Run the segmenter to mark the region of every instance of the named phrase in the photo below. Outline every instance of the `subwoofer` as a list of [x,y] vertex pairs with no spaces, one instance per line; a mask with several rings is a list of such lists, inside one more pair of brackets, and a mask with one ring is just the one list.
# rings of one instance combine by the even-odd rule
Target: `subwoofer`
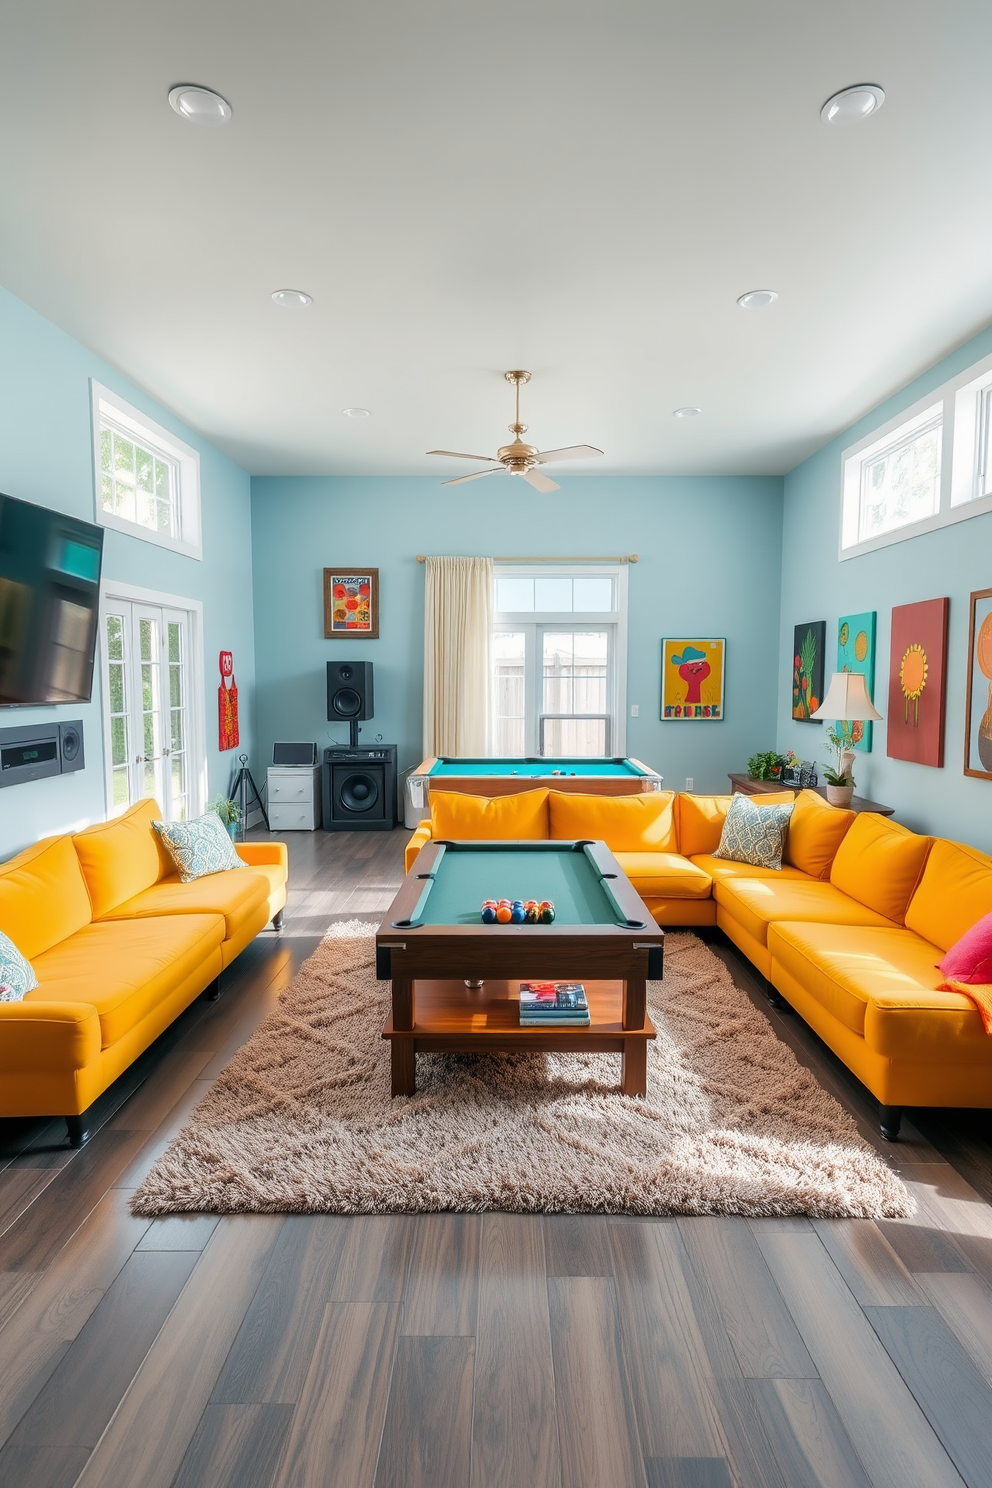
[[397,748],[394,744],[363,748],[336,746],[325,749],[323,767],[323,826],[328,831],[392,830],[396,825],[396,794]]

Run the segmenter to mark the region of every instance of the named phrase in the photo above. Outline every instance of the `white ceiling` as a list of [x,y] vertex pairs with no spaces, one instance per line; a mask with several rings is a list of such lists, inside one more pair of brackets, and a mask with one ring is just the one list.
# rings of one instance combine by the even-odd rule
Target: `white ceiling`
[[[0,282],[117,366],[255,474],[462,474],[461,467],[423,455],[435,446],[488,453],[505,440],[512,402],[503,369],[531,368],[523,415],[542,448],[587,441],[606,450],[599,472],[782,472],[992,318],[992,197],[988,185],[992,5],[986,0],[394,0],[86,0],[0,0]],[[882,83],[888,98],[880,114],[856,129],[827,129],[818,112],[829,93],[860,80]],[[178,81],[213,86],[233,104],[234,120],[221,130],[195,129],[170,110],[166,93]],[[756,286],[777,288],[781,300],[767,311],[742,312],[735,297]],[[314,295],[308,311],[278,309],[269,292],[288,285]],[[671,410],[701,404],[704,417],[679,423]],[[367,421],[341,417],[349,404],[373,410]]]

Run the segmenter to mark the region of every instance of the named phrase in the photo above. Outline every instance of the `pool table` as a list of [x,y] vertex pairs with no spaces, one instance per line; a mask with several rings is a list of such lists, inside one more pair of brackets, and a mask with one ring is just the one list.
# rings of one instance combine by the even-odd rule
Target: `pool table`
[[546,757],[433,757],[425,759],[408,778],[414,806],[425,811],[429,808],[430,788],[491,796],[509,794],[543,785],[559,790],[612,795],[631,794],[662,789],[663,777],[638,760],[630,758]]
[[[392,1096],[414,1094],[416,1053],[538,1051],[611,1052],[621,1054],[621,1087],[627,1095],[646,1093],[646,1043],[656,1035],[646,1011],[646,980],[661,977],[664,935],[605,844],[592,841],[429,841],[406,877],[376,934],[377,977],[392,982],[392,1012],[382,1032],[391,1045]],[[520,1028],[518,995],[520,979],[583,980],[592,1016],[589,1028]],[[481,901],[491,897],[550,899],[557,914],[553,924],[482,924]]]

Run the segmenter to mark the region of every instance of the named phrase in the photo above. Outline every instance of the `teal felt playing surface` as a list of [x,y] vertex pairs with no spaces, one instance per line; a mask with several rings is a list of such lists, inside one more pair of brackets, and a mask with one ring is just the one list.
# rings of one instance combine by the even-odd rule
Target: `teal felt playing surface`
[[[509,849],[492,851],[447,848],[418,916],[418,923],[440,925],[480,924],[481,902],[487,898],[551,899],[555,906],[557,924],[615,924],[618,916],[604,888],[598,871],[581,850],[531,851]],[[495,935],[505,927],[496,924],[490,928]]]
[[627,759],[594,759],[578,757],[551,758],[535,760],[521,757],[485,758],[440,758],[430,769],[429,776],[503,776],[515,773],[523,777],[546,778],[556,770],[581,776],[642,776],[644,772]]

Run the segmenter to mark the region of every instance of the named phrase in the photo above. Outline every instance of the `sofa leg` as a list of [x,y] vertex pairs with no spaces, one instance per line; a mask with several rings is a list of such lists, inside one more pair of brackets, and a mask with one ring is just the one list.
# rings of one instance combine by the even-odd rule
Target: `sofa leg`
[[280,909],[272,918],[272,929],[278,933],[282,933],[284,926],[284,909]]
[[65,1117],[70,1145],[75,1148],[81,1148],[88,1140],[90,1135],[87,1114],[69,1115]]
[[765,977],[764,982],[764,988],[765,994],[771,1006],[778,1010],[788,1010],[789,1005],[769,980]]
[[214,1002],[221,996],[221,978],[219,974],[205,991],[206,1000]]
[[890,1142],[898,1140],[903,1111],[901,1107],[879,1104],[879,1115],[880,1129],[883,1139]]

